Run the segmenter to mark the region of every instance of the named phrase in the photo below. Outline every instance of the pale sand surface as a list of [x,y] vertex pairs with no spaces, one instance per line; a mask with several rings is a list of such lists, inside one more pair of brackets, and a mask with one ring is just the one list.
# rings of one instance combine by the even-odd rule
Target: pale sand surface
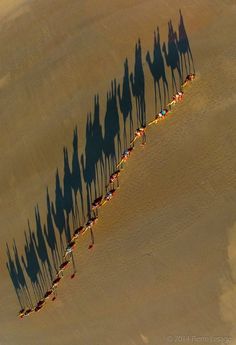
[[[231,336],[231,344],[236,343],[236,287],[236,161],[235,78],[236,74],[235,25],[236,6],[233,1],[98,1],[46,1],[14,2],[8,8],[1,3],[0,48],[0,107],[1,111],[0,162],[0,229],[0,321],[0,345],[82,344],[87,345],[169,345],[168,336]],[[163,123],[149,128],[146,146],[142,149],[138,144],[120,179],[121,188],[114,200],[100,211],[95,230],[95,251],[88,252],[89,235],[83,238],[75,255],[75,262],[78,275],[71,281],[68,273],[58,289],[57,301],[48,304],[42,312],[23,320],[16,318],[20,307],[6,264],[7,260],[6,242],[14,260],[13,243],[15,239],[20,261],[24,255],[25,234],[28,230],[27,219],[35,232],[34,208],[38,203],[42,225],[46,222],[46,191],[47,185],[53,202],[55,197],[55,172],[58,167],[63,182],[63,147],[67,146],[71,162],[73,133],[74,127],[78,124],[79,156],[85,151],[87,113],[94,109],[93,97],[98,91],[100,96],[100,123],[104,124],[106,95],[112,79],[122,82],[124,59],[128,57],[130,73],[133,69],[135,43],[141,38],[146,86],[147,119],[152,119],[154,112],[154,94],[151,74],[145,62],[145,53],[153,49],[153,32],[158,24],[162,42],[167,40],[167,22],[172,19],[174,29],[178,31],[179,11],[181,7],[198,77],[187,90],[185,99]],[[170,90],[171,86],[170,70],[166,68]],[[212,344],[211,340],[201,340],[197,344]],[[31,282],[24,271],[29,287]],[[133,114],[136,123],[135,106]]]

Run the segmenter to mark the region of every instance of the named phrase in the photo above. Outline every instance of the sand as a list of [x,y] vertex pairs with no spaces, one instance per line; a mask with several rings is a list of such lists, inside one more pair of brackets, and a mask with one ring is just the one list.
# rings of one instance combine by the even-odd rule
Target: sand
[[[233,1],[116,1],[49,1],[13,1],[0,4],[0,90],[1,124],[0,148],[1,152],[0,217],[0,296],[0,345],[54,344],[113,345],[169,344],[175,342],[204,344],[236,342],[235,286],[236,268],[236,201],[235,116],[235,19],[236,7]],[[73,148],[73,131],[77,125],[79,158],[84,154],[85,176],[80,159],[82,200],[78,190],[79,217],[82,218],[81,199],[87,213],[87,196],[84,176],[91,185],[91,198],[96,197],[92,177],[97,166],[98,190],[103,184],[98,160],[99,147],[90,149],[93,142],[87,121],[94,118],[94,96],[99,93],[100,124],[104,136],[107,93],[111,88],[111,81],[116,79],[116,84],[122,83],[125,59],[128,59],[130,73],[134,71],[134,59],[135,45],[140,37],[145,79],[145,97],[147,120],[151,120],[155,112],[153,79],[145,59],[147,50],[152,55],[154,30],[159,26],[161,43],[168,40],[168,21],[171,20],[178,34],[179,8],[181,8],[193,56],[197,79],[186,89],[184,102],[175,107],[172,114],[161,123],[148,129],[146,146],[142,148],[138,143],[120,178],[120,188],[112,201],[99,211],[99,220],[94,229],[95,247],[91,252],[87,250],[90,240],[89,232],[80,242],[74,257],[77,273],[74,280],[70,280],[71,268],[59,286],[57,299],[40,312],[22,320],[16,317],[20,307],[14,285],[6,265],[9,261],[7,247],[15,265],[14,240],[22,270],[34,304],[35,299],[31,282],[35,279],[44,279],[43,290],[50,286],[49,262],[52,276],[56,274],[50,247],[42,230],[47,221],[47,187],[51,202],[55,201],[55,177],[58,170],[63,189],[64,164],[63,147],[67,148],[71,167]],[[31,266],[31,280],[22,263],[27,262],[25,248],[29,227],[35,235],[38,252],[36,256],[28,255]],[[121,151],[124,147],[123,118],[118,107],[120,119],[116,124],[116,144],[119,133],[121,142]],[[35,226],[35,208],[38,204],[42,229]],[[165,66],[170,95],[172,94],[170,67]],[[55,238],[61,260],[59,231],[55,226]],[[133,101],[133,121],[136,129],[136,109]],[[38,261],[41,268],[41,278],[35,265]],[[226,337],[224,342],[211,337]],[[64,231],[61,239],[65,246],[66,240]],[[72,230],[73,224],[70,212],[69,221]],[[127,137],[129,142],[129,127],[127,122]],[[107,135],[107,144],[112,139]]]

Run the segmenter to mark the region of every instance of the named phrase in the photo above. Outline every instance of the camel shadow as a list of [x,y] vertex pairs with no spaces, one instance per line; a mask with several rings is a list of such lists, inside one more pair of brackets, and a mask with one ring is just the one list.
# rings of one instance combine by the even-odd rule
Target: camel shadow
[[[130,85],[129,78],[129,74],[128,59],[126,58],[124,65],[124,73],[122,87],[122,92],[120,84],[118,86],[117,91],[119,102],[119,104],[120,110],[123,116],[123,125],[124,123],[123,138],[124,148],[127,148],[128,143],[130,142],[132,138],[133,128],[132,105],[132,99]],[[127,140],[127,131],[126,124],[129,118],[129,120],[130,125],[129,126],[129,140]]]
[[100,122],[100,111],[99,96],[98,94],[94,96],[94,106],[93,121],[92,125],[93,145],[93,153],[95,169],[95,178],[97,182],[97,195],[101,195],[105,185],[104,182],[104,171],[105,165],[104,167],[103,150],[103,137],[102,126]]
[[[65,253],[65,248],[71,239],[71,227],[83,226],[89,218],[95,214],[92,208],[92,201],[106,192],[109,185],[110,175],[117,170],[117,165],[121,158],[121,150],[129,148],[133,132],[134,123],[133,114],[135,109],[138,128],[146,125],[145,76],[143,66],[141,42],[139,38],[135,45],[135,53],[134,66],[130,67],[126,57],[123,67],[123,78],[119,84],[113,79],[106,96],[105,111],[103,115],[104,120],[101,125],[101,108],[98,94],[94,95],[93,110],[87,114],[85,141],[82,154],[79,155],[78,130],[76,125],[73,131],[72,153],[70,158],[68,148],[63,146],[63,173],[61,177],[57,168],[55,175],[55,193],[52,200],[47,187],[46,192],[45,224],[43,224],[38,205],[34,209],[35,231],[32,230],[28,219],[28,230],[25,234],[25,241],[24,253],[19,260],[19,254],[14,240],[13,247],[13,257],[8,246],[6,250],[8,261],[6,265],[17,295],[21,308],[33,305],[27,282],[27,276],[31,283],[34,298],[37,302],[49,287],[61,263]],[[153,79],[156,112],[159,98],[161,108],[165,105],[169,96],[169,86],[167,81],[165,63],[171,68],[172,86],[173,92],[177,90],[179,86],[177,80],[181,83],[184,67],[187,73],[193,65],[193,59],[181,12],[180,10],[179,40],[170,20],[168,24],[168,41],[167,48],[165,42],[161,47],[159,28],[154,32],[154,41],[152,54],[147,50],[146,61]],[[120,125],[123,120],[123,130]],[[92,235],[92,244],[95,239]]]
[[32,231],[29,222],[28,223],[28,235],[25,231],[25,256],[22,256],[21,259],[25,272],[26,271],[31,282],[35,300],[36,301],[40,300],[43,296],[47,288],[47,284],[43,276],[43,274],[40,265],[39,258],[38,258],[34,242]]
[[187,75],[192,72],[195,73],[195,70],[193,58],[190,46],[188,37],[186,31],[182,14],[181,9],[179,11],[180,17],[178,29],[178,37],[179,35],[178,42],[178,48],[180,56],[181,71],[183,76],[184,70],[184,65],[185,67],[185,72]]
[[59,267],[60,263],[60,258],[58,250],[56,237],[54,224],[53,221],[52,211],[50,198],[48,188],[47,189],[46,203],[47,205],[47,218],[46,225],[44,225],[44,235],[46,239],[48,245],[51,251],[51,255],[53,263],[54,268],[55,270]]
[[65,222],[65,230],[66,238],[67,242],[69,242],[71,238],[70,224],[69,219],[71,213],[72,215],[72,220],[74,225],[75,219],[74,210],[74,206],[72,190],[72,183],[71,185],[72,176],[69,163],[68,151],[66,147],[65,146],[63,150],[64,156],[64,165],[63,190],[63,207],[66,215]]
[[139,39],[135,46],[135,58],[134,71],[130,76],[131,85],[132,93],[135,98],[136,105],[137,123],[137,127],[144,126],[146,126],[146,114],[145,93],[145,79],[142,60],[142,52],[141,43],[140,39]]
[[47,250],[47,248],[44,235],[40,217],[39,209],[38,204],[35,209],[35,214],[36,230],[37,231],[32,233],[32,237],[35,249],[36,249],[37,255],[40,260],[41,265],[42,277],[44,284],[45,285],[52,280],[52,269]]
[[[78,150],[78,132],[77,127],[75,127],[73,137],[73,148],[72,161],[71,182],[71,186],[73,190],[74,196],[74,206],[75,216],[77,224],[81,224],[84,223],[85,219],[84,207],[83,198],[83,194],[82,179],[80,165]],[[79,208],[77,197],[78,191],[80,197],[81,211]]]
[[103,150],[105,158],[105,172],[104,176],[106,185],[108,181],[108,176],[110,176],[112,172],[116,169],[117,162],[117,158],[121,152],[120,126],[119,119],[119,115],[117,101],[117,91],[116,80],[111,82],[111,89],[107,93],[106,110],[104,122]]
[[103,145],[103,138],[102,127],[100,121],[100,111],[99,96],[97,93],[94,97],[94,107],[93,116],[91,112],[87,115],[86,134],[86,140],[84,154],[81,155],[81,162],[84,182],[86,186],[87,202],[87,209],[88,217],[90,218],[92,213],[91,206],[92,200],[99,196],[101,194],[104,187],[103,179],[104,173]]
[[22,266],[20,262],[19,256],[15,241],[14,240],[13,246],[14,256],[14,260],[11,256],[10,250],[9,249],[8,244],[6,244],[8,261],[6,264],[8,271],[12,281],[13,286],[14,286],[19,303],[21,307],[21,309],[23,309],[27,307],[31,307],[33,305],[29,290],[23,270]]
[[[169,91],[167,79],[166,80],[165,65],[164,60],[161,49],[160,38],[159,28],[157,28],[157,32],[154,31],[154,37],[153,56],[152,61],[149,51],[147,52],[146,56],[146,60],[153,78],[154,84],[155,107],[155,109],[156,113],[157,111],[157,86],[158,88],[158,92],[160,105],[161,109],[162,109],[165,104],[167,103],[167,99],[169,99]],[[164,97],[162,97],[161,91],[160,82],[162,82],[163,91],[164,93]]]
[[[165,58],[167,66],[171,67],[172,87],[172,93],[176,93],[180,87],[182,82],[182,75],[180,65],[180,60],[178,50],[178,46],[177,35],[173,28],[172,22],[171,19],[168,23],[168,52],[164,41],[162,49],[165,57]],[[179,82],[177,84],[175,72],[177,70],[177,71]]]
[[54,222],[59,233],[60,241],[60,255],[62,258],[65,248],[63,240],[63,236],[65,229],[66,222],[65,218],[63,200],[63,195],[59,174],[58,170],[57,168],[56,175],[55,196],[55,203],[51,202],[51,209]]

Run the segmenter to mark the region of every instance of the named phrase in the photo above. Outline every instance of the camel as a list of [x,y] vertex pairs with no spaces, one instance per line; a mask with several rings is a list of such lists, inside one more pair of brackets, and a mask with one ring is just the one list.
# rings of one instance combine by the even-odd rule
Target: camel
[[68,244],[66,250],[64,257],[65,258],[68,254],[72,253],[76,245],[76,242],[71,240]]
[[57,274],[59,275],[60,273],[64,273],[63,272],[68,266],[70,262],[70,260],[67,260],[63,262],[60,266]]
[[105,203],[111,200],[116,191],[116,189],[112,188],[114,189],[112,189],[106,193],[105,197],[104,198],[103,204],[101,205],[105,205]]
[[54,290],[52,289],[50,289],[45,293],[44,298],[45,300],[49,299],[52,294],[53,294]]
[[82,230],[82,235],[84,235],[87,231],[88,230],[92,228],[94,226],[98,219],[98,217],[91,217],[86,224],[83,231]]
[[40,305],[39,306],[37,305],[34,310],[36,312],[40,311],[44,306],[44,304]]
[[52,287],[53,289],[57,287],[62,278],[62,276],[58,276],[53,280],[52,285]]
[[[117,187],[119,187],[119,180],[118,178],[120,174],[120,170],[119,169],[117,170],[113,173],[110,175],[109,182],[111,185],[112,183],[114,188],[114,182],[117,181]],[[106,186],[108,189],[109,184]]]
[[126,162],[130,156],[131,153],[133,149],[133,147],[131,147],[129,148],[123,152],[121,159],[122,160],[118,163],[117,168],[121,165],[122,165],[122,163]]
[[92,208],[93,210],[96,209],[100,206],[101,206],[102,201],[103,197],[104,196],[99,196],[101,197],[96,198],[92,204]]
[[160,120],[164,119],[165,115],[166,117],[169,112],[169,110],[167,109],[162,109],[157,115],[156,113],[154,120],[151,121],[151,123],[150,121],[148,125],[157,124],[159,120]]
[[71,240],[72,241],[78,240],[76,239],[78,238],[80,233],[84,230],[84,226],[82,226],[78,227],[76,230],[75,229],[73,234]]
[[143,137],[142,138],[142,144],[143,146],[146,142],[146,126],[145,126],[138,128],[135,132],[135,136],[133,140],[132,140],[130,144],[133,145],[137,138]]
[[21,319],[22,318],[25,316],[25,309],[24,308],[20,310],[18,315]]
[[31,308],[30,308],[26,310],[24,314],[24,316],[28,316],[35,310]]
[[[183,100],[184,94],[182,91],[178,91],[177,93],[173,95],[172,100],[173,101],[171,101],[166,105],[169,106],[171,107],[173,105],[174,105],[179,102]],[[183,85],[182,86],[183,88]]]
[[195,78],[195,73],[192,73],[188,74],[183,84],[182,83],[182,88],[184,88],[187,84],[188,86],[189,82],[193,81]]

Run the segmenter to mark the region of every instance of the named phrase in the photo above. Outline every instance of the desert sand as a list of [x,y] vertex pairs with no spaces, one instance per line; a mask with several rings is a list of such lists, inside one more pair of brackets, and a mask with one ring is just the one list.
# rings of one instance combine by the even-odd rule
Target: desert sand
[[[235,24],[236,6],[234,1],[190,1],[152,0],[148,1],[120,0],[84,1],[70,0],[3,1],[0,6],[0,152],[0,204],[1,208],[0,223],[0,345],[66,345],[72,344],[95,345],[166,345],[175,342],[189,344],[236,344],[236,234],[236,142],[235,95],[236,69]],[[88,232],[79,242],[74,257],[75,278],[71,281],[72,265],[57,290],[57,298],[38,313],[23,319],[17,317],[20,308],[26,306],[30,297],[33,304],[49,287],[62,257],[62,249],[75,226],[86,221],[89,202],[105,189],[108,161],[111,166],[131,139],[130,134],[140,125],[129,74],[136,73],[145,77],[145,90],[146,122],[151,120],[164,102],[164,92],[167,85],[170,99],[173,93],[171,70],[162,51],[167,84],[163,84],[163,69],[160,84],[161,96],[155,102],[153,77],[146,57],[148,51],[152,62],[154,36],[159,28],[161,50],[164,41],[168,50],[168,21],[179,38],[180,8],[193,59],[183,65],[182,77],[195,67],[196,79],[185,91],[185,100],[173,108],[173,112],[160,124],[147,128],[147,144],[143,147],[136,141],[135,149],[121,174],[120,187],[113,200],[99,210],[99,219],[94,229],[95,245],[92,251],[87,250],[91,238]],[[129,111],[128,92],[122,103],[122,88],[126,84],[131,91],[133,129]],[[123,79],[126,58],[128,62],[128,79]],[[60,218],[61,195],[64,195],[63,217]],[[142,62],[135,53],[135,45],[141,49]],[[177,70],[173,69],[177,86],[180,82]],[[72,218],[72,205],[76,214]]]

